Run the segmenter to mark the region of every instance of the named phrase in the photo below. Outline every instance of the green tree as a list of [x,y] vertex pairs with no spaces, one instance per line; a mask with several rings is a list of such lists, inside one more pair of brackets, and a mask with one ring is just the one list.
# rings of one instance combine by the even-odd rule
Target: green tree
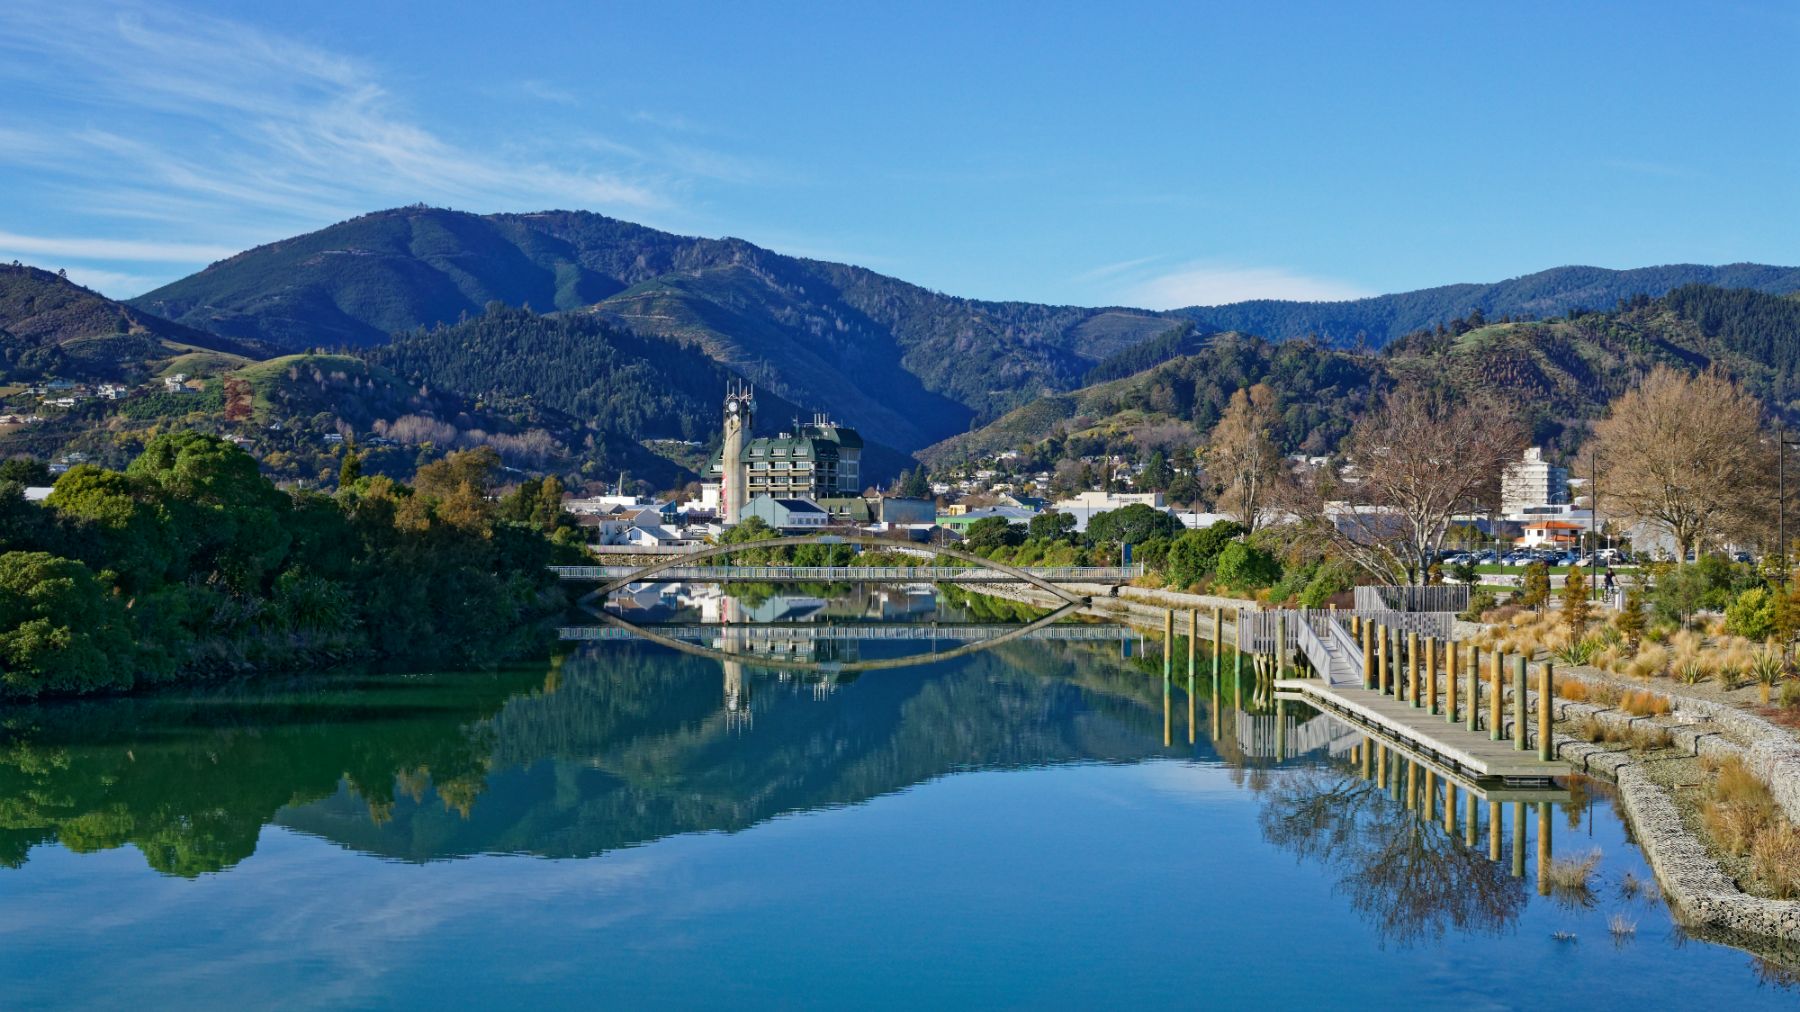
[[7,695],[31,697],[44,692],[76,693],[132,686],[136,651],[122,604],[83,563],[42,552],[10,552],[0,555],[0,657],[0,683]]
[[1269,552],[1242,541],[1233,541],[1223,549],[1218,558],[1216,569],[1219,580],[1227,586],[1245,590],[1271,586],[1282,577],[1280,562]]
[[48,465],[43,461],[28,457],[13,457],[0,462],[0,482],[12,481],[24,486],[46,486],[52,483]]
[[1076,523],[1075,517],[1071,514],[1049,511],[1045,511],[1032,516],[1027,526],[1028,536],[1033,539],[1049,542],[1067,541],[1073,536]]
[[1659,614],[1685,627],[1694,613],[1704,606],[1707,595],[1712,589],[1711,582],[1701,568],[1695,565],[1674,565],[1658,574],[1649,599]]
[[1561,596],[1563,621],[1573,636],[1579,638],[1585,629],[1590,614],[1589,587],[1585,567],[1571,566],[1568,570]]
[[1135,503],[1119,509],[1098,513],[1090,518],[1087,528],[1087,541],[1096,545],[1141,544],[1156,536],[1174,539],[1186,529],[1172,513],[1140,503]]
[[1158,491],[1167,491],[1173,479],[1173,472],[1162,450],[1155,450],[1150,455],[1139,477],[1139,483],[1143,489]]
[[338,484],[340,488],[353,485],[362,475],[362,455],[352,447],[346,447],[342,462],[339,469]]
[[972,551],[985,552],[1002,547],[1016,546],[1024,541],[1025,529],[1000,516],[990,516],[975,521],[969,525],[965,533],[965,544]]
[[903,472],[897,484],[898,494],[903,497],[924,499],[930,498],[932,494],[928,475],[924,467],[910,469]]
[[1226,547],[1247,532],[1247,527],[1235,521],[1223,520],[1199,530],[1185,530],[1174,539],[1170,547],[1165,567],[1171,582],[1179,587],[1190,586],[1213,574],[1220,555]]
[[1550,578],[1548,566],[1542,562],[1535,562],[1526,566],[1522,577],[1521,590],[1517,603],[1523,607],[1541,609],[1547,607],[1550,599]]

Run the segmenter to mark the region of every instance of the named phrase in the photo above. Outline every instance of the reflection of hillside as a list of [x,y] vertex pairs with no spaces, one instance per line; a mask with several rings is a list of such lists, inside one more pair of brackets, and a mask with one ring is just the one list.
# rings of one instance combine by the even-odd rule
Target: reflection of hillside
[[[610,648],[565,665],[555,695],[517,699],[476,729],[493,747],[489,789],[466,818],[437,804],[400,798],[380,825],[369,820],[360,801],[348,793],[281,814],[281,823],[372,852],[415,860],[497,850],[564,856],[590,854],[685,832],[740,829],[782,813],[856,803],[960,770],[1008,768],[1073,761],[1138,759],[1158,751],[1161,689],[1132,697],[1092,692],[1057,675],[1075,666],[1050,644],[1017,644],[1000,656],[975,656],[925,669],[867,675],[822,695],[807,684],[753,671],[749,725],[727,718],[719,664],[647,648]],[[1141,675],[1119,672],[1141,686]]]
[[284,806],[336,795],[346,780],[366,804],[365,819],[392,804],[396,785],[434,779],[449,797],[467,800],[478,792],[487,766],[486,746],[465,725],[542,682],[542,669],[442,676],[342,676],[175,695],[15,708],[0,719],[0,863],[18,866],[36,844],[56,841],[79,853],[134,844],[157,870],[187,876],[227,868],[253,853],[261,828]]

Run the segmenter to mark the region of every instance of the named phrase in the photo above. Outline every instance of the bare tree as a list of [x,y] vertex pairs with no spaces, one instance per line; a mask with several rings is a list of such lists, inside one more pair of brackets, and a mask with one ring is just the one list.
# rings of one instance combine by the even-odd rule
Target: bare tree
[[1613,402],[1608,416],[1595,427],[1602,494],[1609,512],[1632,521],[1662,527],[1675,541],[1681,558],[1703,546],[1708,539],[1753,528],[1767,506],[1767,477],[1773,469],[1769,449],[1761,437],[1762,404],[1732,380],[1715,372],[1691,376],[1660,365],[1639,384]]
[[1489,510],[1497,500],[1501,472],[1523,449],[1524,431],[1510,411],[1495,403],[1453,401],[1442,394],[1409,384],[1393,391],[1350,432],[1335,463],[1297,476],[1288,494],[1288,509],[1297,516],[1303,537],[1320,550],[1340,555],[1375,577],[1396,582],[1424,582],[1432,556],[1441,549],[1453,516]]
[[1272,434],[1279,417],[1274,389],[1260,383],[1233,393],[1224,413],[1211,432],[1205,454],[1205,466],[1208,474],[1223,485],[1217,501],[1219,510],[1234,517],[1250,531],[1257,529],[1260,516],[1268,504],[1271,488],[1281,475],[1281,456]]

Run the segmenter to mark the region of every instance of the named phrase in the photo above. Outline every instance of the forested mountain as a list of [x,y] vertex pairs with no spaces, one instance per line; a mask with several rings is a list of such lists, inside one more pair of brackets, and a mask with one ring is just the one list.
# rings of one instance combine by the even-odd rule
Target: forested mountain
[[[378,212],[239,254],[133,301],[137,306],[222,335],[265,340],[288,350],[382,344],[392,335],[481,316],[490,300],[543,311],[589,312],[640,335],[691,344],[726,369],[794,405],[829,411],[875,440],[908,453],[1046,396],[1124,375],[1196,349],[1182,343],[1225,329],[1279,339],[1316,334],[1337,345],[1383,344],[1391,338],[1477,311],[1490,316],[1544,316],[1695,282],[1725,283],[1776,292],[1800,290],[1800,269],[1736,265],[1725,267],[1677,266],[1624,271],[1569,266],[1491,285],[1459,285],[1341,303],[1252,302],[1168,313],[981,301],[947,296],[857,267],[778,254],[741,240],[682,237],[582,211],[479,215],[417,206]],[[1196,328],[1172,336],[1172,327],[1185,321]],[[577,353],[565,368],[585,367]]]
[[857,268],[776,254],[740,240],[680,237],[585,212],[487,215],[414,207],[373,213],[316,232],[250,250],[135,300],[134,304],[222,334],[261,338],[290,349],[381,343],[391,334],[481,314],[489,300],[546,311],[588,308],[634,331],[696,342],[725,367],[796,404],[829,410],[874,438],[907,451],[966,428],[972,416],[992,416],[1045,390],[1069,388],[1103,356],[1169,327],[1157,314],[960,300]]
[[204,351],[255,357],[261,350],[252,343],[236,341],[162,319],[140,309],[108,299],[51,272],[15,263],[0,266],[0,382],[31,381],[51,377],[100,380],[138,379],[180,355]]
[[1450,389],[1464,398],[1491,395],[1522,412],[1536,439],[1556,452],[1571,450],[1607,405],[1659,362],[1696,372],[1716,367],[1741,380],[1774,409],[1800,421],[1800,297],[1689,284],[1654,299],[1639,294],[1604,312],[1590,311],[1550,320],[1491,323],[1480,313],[1402,337],[1380,352],[1357,353],[1310,340],[1271,342],[1259,337],[1178,331],[1143,346],[1162,344],[1176,356],[1120,379],[1110,379],[1015,410],[985,427],[929,448],[920,457],[940,465],[1028,447],[1042,464],[1073,456],[1191,448],[1203,441],[1234,390],[1259,381],[1274,387],[1284,412],[1277,438],[1289,452],[1324,453],[1332,449],[1377,391],[1403,377]]
[[1192,320],[1203,330],[1237,330],[1278,340],[1313,335],[1335,346],[1380,348],[1395,338],[1478,312],[1493,320],[1503,317],[1549,318],[1584,309],[1603,308],[1639,295],[1658,297],[1679,286],[1694,284],[1750,289],[1779,295],[1800,291],[1800,268],[1745,264],[1718,266],[1683,264],[1620,270],[1580,266],[1559,267],[1492,284],[1459,284],[1348,301],[1318,302],[1259,300],[1214,307],[1195,307],[1176,311],[1176,315]]

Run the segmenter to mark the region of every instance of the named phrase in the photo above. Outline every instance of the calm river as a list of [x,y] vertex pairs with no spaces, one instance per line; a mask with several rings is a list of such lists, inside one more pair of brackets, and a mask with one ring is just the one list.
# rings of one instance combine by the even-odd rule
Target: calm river
[[[1227,690],[1215,739],[1210,688],[1202,679],[1190,745],[1184,657],[1166,715],[1160,662],[1129,634],[1091,641],[1018,641],[946,662],[859,675],[783,674],[780,660],[743,668],[637,641],[580,643],[556,661],[493,672],[323,675],[124,700],[0,709],[0,1007],[259,1007],[1031,1006],[1486,1007],[1796,1007],[1800,999],[1778,967],[1675,929],[1633,844],[1602,784],[1578,783],[1552,813],[1557,856],[1601,855],[1586,889],[1538,895],[1534,813],[1524,878],[1486,857],[1486,805],[1475,849],[1361,777],[1342,730],[1296,720],[1288,742],[1312,750],[1278,762],[1260,735],[1271,719],[1237,715]],[[930,649],[931,642],[806,637],[756,639],[756,649],[853,660]],[[774,599],[746,611],[802,626],[827,614]],[[950,606],[922,616],[914,606],[889,617],[970,620]]]

